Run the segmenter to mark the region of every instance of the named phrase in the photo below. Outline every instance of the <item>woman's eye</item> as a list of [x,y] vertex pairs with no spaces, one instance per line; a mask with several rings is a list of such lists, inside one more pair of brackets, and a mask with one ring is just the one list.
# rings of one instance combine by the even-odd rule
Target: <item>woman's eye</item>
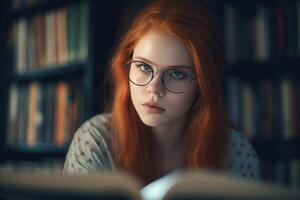
[[141,69],[141,71],[147,72],[151,72],[152,70],[151,66],[150,66],[146,64],[138,64],[140,65],[136,65]]
[[173,71],[171,71],[170,74],[171,77],[177,79],[181,79],[186,78],[187,75],[185,74],[187,73],[177,70]]

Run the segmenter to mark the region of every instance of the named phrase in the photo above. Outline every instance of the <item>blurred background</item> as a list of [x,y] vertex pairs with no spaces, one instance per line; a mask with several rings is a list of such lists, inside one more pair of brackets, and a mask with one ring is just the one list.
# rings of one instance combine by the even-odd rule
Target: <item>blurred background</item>
[[[110,94],[103,86],[106,69],[115,46],[137,12],[153,1],[147,0],[114,0],[110,1],[84,0],[0,0],[0,60],[1,64],[0,83],[0,170],[11,170],[28,171],[45,170],[51,172],[61,172],[67,150],[75,130],[88,118],[104,110],[104,98]],[[200,0],[216,18],[224,37],[226,60],[223,84],[224,90],[224,101],[228,114],[237,129],[247,134],[261,161],[261,176],[264,181],[280,184],[290,187],[300,187],[300,80],[300,1],[296,0]]]

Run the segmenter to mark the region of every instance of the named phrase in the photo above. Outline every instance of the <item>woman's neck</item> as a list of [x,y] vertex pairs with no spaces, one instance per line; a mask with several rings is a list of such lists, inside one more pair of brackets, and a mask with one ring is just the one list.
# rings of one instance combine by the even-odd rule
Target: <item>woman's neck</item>
[[184,140],[185,136],[184,132],[185,132],[186,117],[184,117],[179,120],[175,120],[174,122],[168,124],[168,125],[157,127],[152,128],[153,137],[154,141],[154,147],[159,149],[162,151],[169,151],[173,149],[177,149],[180,146],[184,145]]
[[155,168],[155,177],[159,177],[168,173],[182,166],[184,161],[185,139],[185,125],[186,119],[177,121],[167,126],[153,128],[152,132],[154,137],[153,146],[153,156]]

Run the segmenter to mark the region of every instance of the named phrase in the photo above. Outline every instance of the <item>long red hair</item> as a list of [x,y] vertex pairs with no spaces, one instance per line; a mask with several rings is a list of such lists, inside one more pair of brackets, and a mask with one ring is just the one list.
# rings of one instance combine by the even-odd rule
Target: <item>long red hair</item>
[[154,3],[140,12],[127,32],[121,40],[112,59],[110,69],[113,86],[113,96],[112,103],[109,109],[111,113],[112,148],[115,161],[118,167],[141,178],[146,182],[150,181],[154,178],[151,171],[153,164],[151,161],[151,134],[150,129],[143,124],[134,108],[131,101],[128,77],[125,65],[131,58],[135,46],[140,39],[150,30],[157,29],[175,37],[182,41],[187,47],[193,59],[195,69],[200,93],[192,107],[190,112],[186,131],[187,143],[185,161],[185,166],[190,168],[223,169],[225,163],[227,140],[230,124],[225,113],[222,99],[221,82],[224,59],[223,47],[217,25],[203,7],[184,1],[162,0]]

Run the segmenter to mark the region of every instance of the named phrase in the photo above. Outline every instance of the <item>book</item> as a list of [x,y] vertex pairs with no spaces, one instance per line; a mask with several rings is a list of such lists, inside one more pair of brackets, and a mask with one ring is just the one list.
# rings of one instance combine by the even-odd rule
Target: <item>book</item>
[[46,43],[45,47],[46,49],[46,66],[52,66],[56,64],[56,51],[57,53],[56,45],[56,41],[59,39],[56,39],[55,35],[57,30],[56,27],[56,20],[55,22],[56,13],[54,12],[50,12],[46,14],[45,18],[46,24],[45,23],[46,35],[45,41]]
[[292,120],[292,110],[293,112],[292,103],[292,97],[293,93],[292,88],[292,83],[290,80],[286,79],[285,79],[280,82],[282,96],[282,106],[283,124],[283,130],[282,135],[283,133],[283,138],[286,140],[292,139],[294,134]]
[[79,4],[79,8],[78,27],[78,41],[77,58],[78,60],[82,60],[82,61],[86,60],[86,59],[88,55],[88,34],[89,26],[88,22],[89,22],[88,18],[89,8],[87,3],[86,2],[82,2],[84,3]]
[[69,90],[67,82],[61,82],[57,83],[55,90],[56,95],[55,98],[55,114],[54,131],[54,143],[59,146],[63,146],[65,144],[66,140],[65,140],[67,132],[66,128],[67,112],[67,101]]
[[37,132],[36,131],[37,120],[38,114],[37,115],[38,98],[39,86],[37,82],[32,82],[29,87],[28,112],[28,118],[27,135],[26,142],[29,146],[33,146],[36,145]]
[[237,11],[230,5],[226,5],[224,8],[224,24],[225,24],[224,28],[225,28],[224,32],[225,36],[225,40],[226,46],[225,45],[226,50],[225,52],[228,64],[229,63],[234,63],[236,62],[236,58],[235,53],[236,55],[235,48],[236,26],[236,15],[235,11]]
[[10,96],[9,109],[9,113],[8,117],[9,121],[8,125],[8,129],[10,133],[7,137],[7,143],[10,145],[16,144],[18,140],[18,113],[17,115],[18,107],[18,89],[16,83],[13,83],[10,88]]
[[55,15],[56,35],[57,61],[58,64],[61,65],[65,64],[67,62],[67,58],[66,39],[66,8],[62,8],[57,11]]
[[243,109],[242,116],[242,127],[244,131],[250,139],[253,139],[254,137],[254,113],[254,93],[252,85],[249,82],[245,81],[242,84],[242,111]]
[[27,21],[23,18],[21,18],[16,25],[16,34],[15,55],[15,59],[16,69],[18,73],[22,73],[25,71],[26,61],[26,56],[25,54],[26,52],[27,27]]
[[39,14],[34,18],[36,29],[36,44],[37,62],[37,68],[41,68],[46,65],[46,42],[45,44],[46,38],[46,29],[45,31],[46,23],[45,15]]
[[144,187],[136,177],[123,172],[96,172],[81,176],[71,176],[54,173],[44,172],[28,173],[30,172],[6,172],[2,171],[0,174],[0,197],[7,199],[16,199],[20,197],[27,199],[88,199],[122,199],[149,200],[154,199],[158,200],[185,199],[243,199],[251,200],[258,199],[285,199],[289,200],[296,199],[300,196],[300,191],[298,190],[268,183],[257,183],[240,179],[234,179],[224,174],[207,171],[176,171],[152,182]]

